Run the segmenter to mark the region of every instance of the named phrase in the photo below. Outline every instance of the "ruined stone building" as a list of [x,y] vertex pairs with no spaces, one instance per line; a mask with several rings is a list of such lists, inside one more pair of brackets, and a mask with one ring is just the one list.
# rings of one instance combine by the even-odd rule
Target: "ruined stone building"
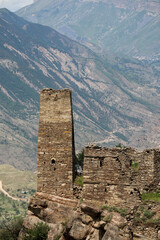
[[[116,205],[129,203],[134,204],[131,200],[138,201],[140,197],[140,193],[144,190],[158,186],[160,179],[160,154],[159,150],[146,150],[142,152],[138,152],[134,149],[130,148],[112,148],[114,149],[103,148],[96,146],[85,147],[84,155],[84,169],[83,171],[84,183],[82,196],[84,200],[92,203],[101,204],[107,203]],[[61,197],[73,199],[75,198],[73,190],[75,168],[74,159],[74,138],[73,119],[72,106],[71,91],[66,89],[62,90],[45,89],[41,91],[40,106],[39,131],[38,140],[38,167],[37,192],[46,193]]]
[[130,148],[114,148],[110,149],[96,146],[94,147],[85,147],[84,169],[83,174],[84,180],[83,195],[84,199],[90,201],[122,206],[125,205],[130,206],[134,205],[137,201],[141,200],[139,195],[145,190],[151,190],[155,189],[159,185],[160,177],[160,150],[146,150],[142,152],[138,152],[134,149]]
[[[143,192],[148,191],[160,190],[160,151],[157,149],[146,150],[139,152],[131,148],[109,148],[94,146],[87,146],[84,150],[83,177],[84,183],[81,189],[74,184],[75,174],[75,160],[74,137],[72,105],[71,91],[67,89],[62,90],[44,89],[40,95],[40,109],[37,158],[38,171],[37,178],[37,192],[31,199],[28,208],[27,215],[23,224],[24,228],[31,228],[36,223],[40,221],[46,222],[50,227],[48,240],[52,240],[59,239],[59,235],[61,240],[106,240],[110,239],[119,240],[156,240],[160,239],[160,203],[144,204],[141,198]],[[126,209],[127,215],[121,216],[121,208]],[[19,240],[24,239],[20,236]]]

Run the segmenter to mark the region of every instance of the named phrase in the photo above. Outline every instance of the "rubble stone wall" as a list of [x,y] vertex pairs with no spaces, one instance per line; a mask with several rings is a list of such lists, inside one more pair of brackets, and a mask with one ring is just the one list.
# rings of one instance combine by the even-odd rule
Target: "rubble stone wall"
[[84,165],[83,174],[84,178],[83,197],[85,201],[98,202],[102,204],[106,204],[123,205],[134,205],[140,201],[140,193],[152,186],[157,185],[160,179],[159,175],[160,155],[159,150],[146,150],[142,152],[138,152],[134,149],[130,148],[103,148],[96,146],[92,146],[90,147],[86,147],[84,154],[85,156],[84,161]]
[[[158,186],[160,179],[160,151],[152,149],[139,152],[132,148],[103,148],[96,146],[85,147],[85,154],[83,174],[84,180],[83,194],[83,199],[87,201],[98,202],[102,204],[110,203],[111,204],[135,204],[140,201],[140,194],[145,190],[154,186]],[[37,160],[38,164],[37,192],[40,192],[71,199],[78,197],[74,196],[73,187],[75,169],[74,156],[74,138],[73,119],[72,108],[71,91],[67,89],[62,90],[42,89],[40,96],[40,111]]]
[[160,190],[160,151],[155,151],[155,155],[154,166],[154,180],[156,188]]

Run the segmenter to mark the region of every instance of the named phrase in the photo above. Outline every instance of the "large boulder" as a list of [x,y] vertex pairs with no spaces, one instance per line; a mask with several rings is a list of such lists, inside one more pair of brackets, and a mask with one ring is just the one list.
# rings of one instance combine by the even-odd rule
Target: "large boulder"
[[81,207],[82,212],[83,212],[88,215],[94,218],[96,218],[100,216],[102,212],[101,210],[95,207],[86,205],[87,204],[82,204]]
[[68,234],[69,236],[70,237],[76,240],[81,240],[86,239],[86,235],[87,236],[89,232],[89,228],[90,228],[89,226],[82,223],[81,220],[77,219],[75,219],[71,228]]

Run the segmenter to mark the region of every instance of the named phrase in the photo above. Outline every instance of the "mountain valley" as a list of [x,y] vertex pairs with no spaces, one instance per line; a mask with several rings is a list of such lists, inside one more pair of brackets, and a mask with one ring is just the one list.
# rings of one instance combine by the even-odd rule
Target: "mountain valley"
[[76,42],[48,27],[33,23],[28,22],[5,9],[1,9],[0,12],[0,80],[0,147],[1,151],[0,162],[2,164],[6,163],[23,170],[32,170],[36,168],[36,156],[39,106],[39,93],[42,88],[53,88],[57,89],[68,88],[72,89],[74,117],[76,149],[81,149],[85,144],[94,143],[109,146],[114,146],[119,143],[129,146],[141,148],[145,148],[159,147],[160,139],[160,87],[159,89],[160,64],[158,60],[154,62],[141,61],[127,57],[115,57],[112,55],[98,55],[88,48]]
[[54,0],[47,0],[44,2],[43,0],[39,0],[34,3],[17,11],[18,15],[30,21],[50,26],[51,27],[73,39],[77,40],[97,51],[107,51],[118,54],[127,55],[142,59],[159,59],[160,37],[160,2],[157,0],[153,0],[149,1],[145,0],[140,1],[136,0],[132,1],[120,0],[121,1],[113,0],[72,0],[68,1],[62,0],[58,1]]

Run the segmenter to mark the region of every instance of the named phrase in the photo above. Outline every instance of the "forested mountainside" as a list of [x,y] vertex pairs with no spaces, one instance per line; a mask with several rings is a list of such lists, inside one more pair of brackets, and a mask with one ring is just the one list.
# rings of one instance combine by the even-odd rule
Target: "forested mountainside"
[[127,58],[115,58],[109,55],[104,57],[97,55],[86,47],[72,40],[48,27],[28,22],[5,9],[1,9],[0,12],[0,119],[0,147],[1,151],[0,162],[10,164],[20,169],[34,169],[36,165],[36,153],[38,122],[39,100],[39,93],[42,88],[52,88],[57,89],[68,88],[72,89],[75,130],[75,138],[77,150],[90,142],[96,142],[110,146],[113,146],[120,142],[125,145],[129,145],[133,147],[155,147],[159,146],[160,138],[160,93],[159,80],[160,65],[158,61],[154,63],[147,63]]
[[71,0],[67,1],[63,0],[39,0],[32,4],[17,11],[18,15],[25,18],[30,21],[50,26],[73,39],[79,40],[84,43],[93,48],[99,47],[111,52],[133,56],[137,58],[155,59],[160,57],[159,49],[160,49],[160,0],[140,0],[142,1],[134,0],[82,0]]

